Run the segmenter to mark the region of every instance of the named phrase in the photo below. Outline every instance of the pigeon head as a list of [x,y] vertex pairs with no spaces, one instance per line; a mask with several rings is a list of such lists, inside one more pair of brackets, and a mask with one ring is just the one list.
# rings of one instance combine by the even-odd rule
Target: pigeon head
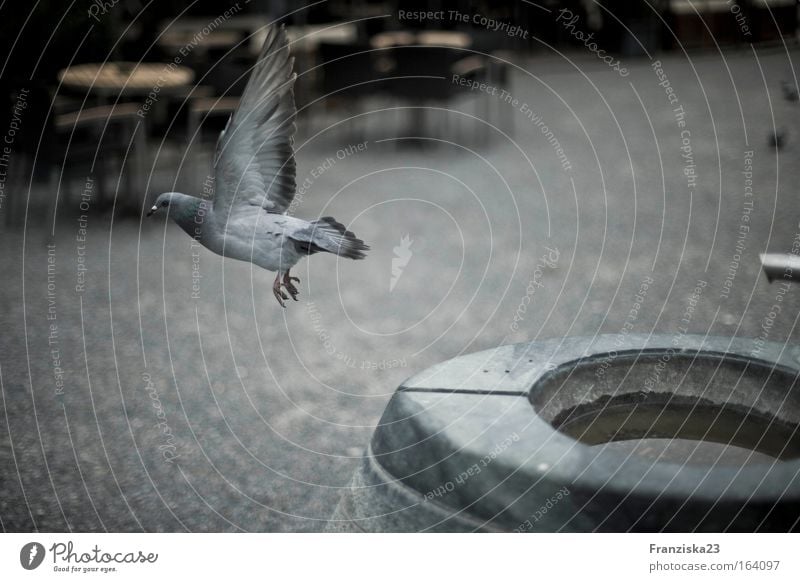
[[169,207],[173,199],[173,195],[178,193],[168,192],[167,193],[163,193],[158,196],[154,204],[147,214],[148,217],[152,215],[160,209]]
[[159,195],[154,204],[147,214],[149,216],[162,209],[168,209],[168,216],[191,236],[197,236],[201,233],[203,224],[212,215],[212,207],[209,201],[177,192],[167,192]]

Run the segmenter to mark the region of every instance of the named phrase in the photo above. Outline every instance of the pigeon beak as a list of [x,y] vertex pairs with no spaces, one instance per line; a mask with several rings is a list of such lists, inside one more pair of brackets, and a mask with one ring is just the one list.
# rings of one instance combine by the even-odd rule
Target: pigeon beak
[[154,205],[147,213],[146,216],[149,217],[153,214],[158,210],[158,207]]

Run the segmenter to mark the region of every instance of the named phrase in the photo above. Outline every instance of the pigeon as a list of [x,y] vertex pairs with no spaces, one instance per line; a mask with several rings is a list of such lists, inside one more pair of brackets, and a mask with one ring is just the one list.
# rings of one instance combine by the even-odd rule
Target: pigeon
[[250,262],[266,270],[276,272],[273,293],[279,304],[286,308],[287,292],[297,302],[299,279],[289,272],[303,256],[324,252],[351,259],[363,259],[370,247],[334,218],[324,217],[309,221],[287,214],[296,191],[296,167],[293,148],[296,111],[293,88],[296,77],[284,27],[270,26],[261,53],[238,105],[218,139],[214,159],[214,180],[203,192],[212,196],[198,197],[176,192],[159,194],[147,217],[164,208],[169,217],[198,242],[213,252],[224,257]]

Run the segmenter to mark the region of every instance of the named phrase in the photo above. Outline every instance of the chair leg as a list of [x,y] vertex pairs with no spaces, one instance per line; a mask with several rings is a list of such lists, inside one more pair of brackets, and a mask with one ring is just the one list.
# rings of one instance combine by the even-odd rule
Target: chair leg
[[[50,172],[48,190],[50,194],[47,204],[46,221],[44,227],[44,240],[45,244],[51,243],[54,238],[55,222],[57,218],[58,204],[62,196],[61,188],[62,184],[59,182],[62,171],[62,167],[60,163],[53,166]],[[65,190],[64,194],[66,194],[66,187]]]
[[479,140],[485,145],[489,138],[489,124],[492,123],[491,106],[491,101],[492,97],[487,94],[478,97],[483,109],[482,114],[478,116],[482,119],[483,123],[479,122],[479,126],[480,135]]
[[146,203],[147,193],[145,190],[147,186],[145,157],[147,150],[147,126],[145,120],[138,120],[133,130],[135,135],[133,167],[134,174],[132,184],[136,191],[132,198],[137,205],[136,212],[141,213]]
[[105,210],[107,202],[106,181],[106,165],[104,157],[101,155],[96,158],[94,165],[94,172],[97,182],[97,207]]
[[197,147],[192,152],[192,145],[195,141],[199,142],[199,135],[198,137],[199,125],[198,112],[193,111],[190,106],[187,121],[187,129],[186,148],[184,152],[184,159],[189,171],[190,176],[187,182],[191,183],[191,188],[194,192],[201,188],[198,177],[200,165],[197,159]]
[[[126,156],[123,158],[124,164],[120,164],[120,172],[124,172],[125,176],[125,190],[123,194],[124,203],[119,205],[124,212],[133,211],[135,204],[135,199],[139,194],[135,184],[137,168],[135,163],[136,147],[136,138],[135,133],[130,133],[130,139],[134,142],[129,145]],[[120,198],[118,192],[118,203]],[[135,125],[133,131],[136,131]]]

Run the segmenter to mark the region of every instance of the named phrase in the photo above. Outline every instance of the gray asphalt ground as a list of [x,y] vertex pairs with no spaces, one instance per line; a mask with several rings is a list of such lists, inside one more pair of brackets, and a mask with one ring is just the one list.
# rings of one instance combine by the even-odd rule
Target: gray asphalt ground
[[[569,54],[576,66],[551,57],[515,61],[508,89],[517,106],[476,91],[450,103],[455,112],[429,111],[425,145],[393,139],[409,132],[403,111],[375,111],[357,121],[344,121],[346,109],[321,110],[301,125],[298,143],[298,183],[310,182],[292,212],[306,219],[333,214],[373,246],[369,257],[360,263],[318,255],[298,265],[302,300],[281,310],[271,295],[272,274],[192,248],[190,238],[164,218],[111,220],[109,214],[90,213],[86,224],[85,287],[79,290],[78,196],[60,210],[49,279],[43,204],[32,203],[27,225],[1,230],[0,341],[0,527],[7,531],[314,531],[323,529],[391,393],[404,378],[446,358],[507,343],[580,334],[631,332],[675,334],[680,331],[796,342],[800,292],[792,287],[783,295],[759,273],[758,252],[791,250],[800,218],[795,196],[800,175],[797,110],[781,100],[780,79],[790,79],[797,50],[747,48],[735,53],[662,56],[663,68],[679,102],[672,105],[648,59],[629,61],[626,79],[585,53]],[[150,196],[171,188],[181,156],[169,147],[159,154]],[[393,259],[404,234],[411,238],[410,257],[391,291]],[[487,98],[499,124],[483,136],[469,116],[480,111]],[[773,121],[790,129],[788,146],[779,153],[767,144]],[[753,196],[745,197],[745,152],[752,150]],[[680,147],[690,145],[697,178],[691,187]],[[540,116],[564,151],[562,159],[527,109]],[[637,314],[629,315],[645,278],[653,278]],[[367,140],[364,151],[336,157],[337,150]],[[683,105],[686,127],[680,128],[673,108]],[[330,157],[336,161],[323,171],[313,170]],[[381,109],[390,104],[375,101],[362,109]],[[548,252],[558,259],[536,269]],[[742,224],[749,227],[737,251]]]

